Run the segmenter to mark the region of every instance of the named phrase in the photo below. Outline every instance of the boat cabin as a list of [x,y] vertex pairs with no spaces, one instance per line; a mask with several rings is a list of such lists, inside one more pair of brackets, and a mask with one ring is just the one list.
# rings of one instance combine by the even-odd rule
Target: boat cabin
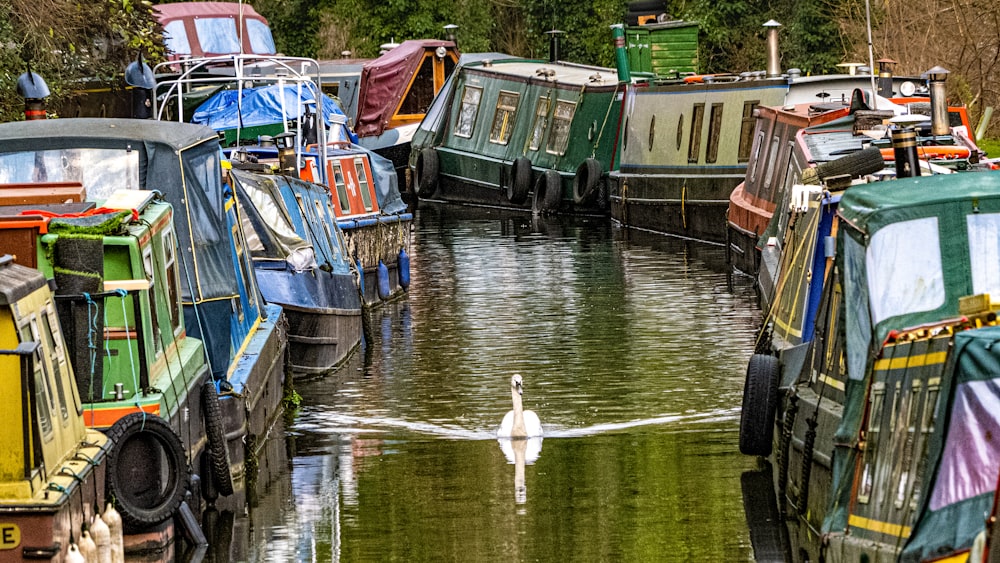
[[276,55],[275,45],[267,20],[254,10],[252,6],[244,2],[179,2],[154,5],[153,10],[164,30],[164,40],[169,60],[247,53],[261,55]]

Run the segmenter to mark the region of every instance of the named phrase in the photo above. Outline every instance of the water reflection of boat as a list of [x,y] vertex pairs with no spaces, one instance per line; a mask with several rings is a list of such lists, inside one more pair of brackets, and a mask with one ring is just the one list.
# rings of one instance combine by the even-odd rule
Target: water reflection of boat
[[[108,453],[114,444],[101,432],[87,428],[84,423],[81,402],[67,344],[58,321],[53,294],[41,272],[15,263],[11,255],[0,256],[0,370],[5,376],[4,390],[6,406],[2,421],[7,429],[4,433],[0,513],[4,514],[0,528],[4,553],[19,560],[38,559],[67,560],[70,549],[93,520],[96,506],[103,506]],[[22,433],[15,432],[20,424]]]
[[[1000,360],[992,344],[997,339],[996,308],[989,295],[1000,293],[1000,275],[990,257],[1000,252],[996,234],[1000,220],[1000,174],[987,172],[900,178],[890,183],[856,183],[843,191],[834,217],[822,191],[807,198],[810,210],[797,219],[808,250],[781,268],[781,279],[789,278],[790,301],[775,300],[775,309],[788,312],[767,334],[774,342],[752,357],[748,366],[739,444],[744,453],[766,456],[774,466],[778,506],[785,514],[794,557],[801,560],[882,558],[914,561],[965,558],[986,529],[985,516],[993,501],[1000,450],[989,437],[1000,430],[997,384]],[[825,237],[802,226],[820,223],[825,214],[833,227]]]

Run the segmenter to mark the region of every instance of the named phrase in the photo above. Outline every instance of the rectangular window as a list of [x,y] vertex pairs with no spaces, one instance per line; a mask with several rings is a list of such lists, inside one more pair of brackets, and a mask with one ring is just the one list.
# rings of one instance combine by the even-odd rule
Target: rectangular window
[[779,166],[779,156],[780,140],[778,136],[773,136],[768,156],[767,168],[765,172],[765,189],[769,194],[769,189],[774,173],[775,168]]
[[756,117],[754,113],[759,103],[758,101],[748,101],[744,103],[740,137],[740,142],[738,152],[738,162],[747,162],[750,156],[753,139],[753,133]]
[[[873,323],[878,323],[897,315],[935,310],[945,303],[944,275],[937,217],[927,217],[887,225],[873,234],[866,252],[870,306]],[[912,256],[914,249],[920,249],[921,260],[917,261],[907,258]]]
[[988,293],[995,299],[1000,299],[1000,213],[978,213],[967,216],[967,231],[969,242],[971,274],[974,294]]
[[709,137],[706,158],[706,163],[715,163],[718,158],[718,151],[721,135],[723,111],[723,104],[719,103],[711,105],[709,129],[708,135]]
[[498,97],[497,105],[490,137],[490,142],[505,145],[508,143],[514,126],[514,120],[519,99],[519,93],[513,92],[501,91]]
[[750,179],[750,183],[755,183],[757,178],[757,173],[761,157],[761,149],[764,144],[764,138],[765,134],[764,131],[760,131],[757,136],[754,144],[753,157],[753,161],[750,165],[751,170]]
[[163,248],[163,252],[169,301],[167,307],[170,313],[170,321],[171,325],[175,331],[179,329],[178,293],[179,277],[179,273],[176,264],[175,252],[176,244],[172,228],[169,227],[164,230],[161,241]]
[[482,94],[482,88],[465,85],[459,114],[454,131],[455,136],[469,138],[472,136]]
[[540,97],[536,106],[535,119],[532,130],[532,134],[529,146],[529,150],[537,151],[540,147],[546,131],[548,123],[548,116],[550,101],[548,97]]
[[688,158],[688,163],[694,163],[698,162],[700,153],[701,137],[704,113],[704,104],[695,104],[693,108],[691,128],[689,137]]
[[373,210],[373,206],[368,177],[364,165],[364,161],[360,156],[355,159],[355,164],[359,185],[360,194],[362,199],[365,210],[369,212]]
[[348,196],[344,175],[340,164],[332,164],[333,178],[337,195],[337,199],[340,210],[342,214],[346,214],[350,212],[350,203]]
[[552,128],[550,134],[546,151],[551,154],[563,155],[568,147],[570,128],[575,113],[576,103],[567,101],[557,101],[552,120]]

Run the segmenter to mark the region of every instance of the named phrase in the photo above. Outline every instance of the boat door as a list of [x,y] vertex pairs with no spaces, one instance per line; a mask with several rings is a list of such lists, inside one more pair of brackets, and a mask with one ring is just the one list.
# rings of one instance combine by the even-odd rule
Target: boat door
[[366,155],[362,154],[351,154],[331,158],[328,162],[327,167],[328,178],[332,188],[331,192],[334,204],[334,210],[338,219],[349,217],[376,213],[379,211],[370,163]]

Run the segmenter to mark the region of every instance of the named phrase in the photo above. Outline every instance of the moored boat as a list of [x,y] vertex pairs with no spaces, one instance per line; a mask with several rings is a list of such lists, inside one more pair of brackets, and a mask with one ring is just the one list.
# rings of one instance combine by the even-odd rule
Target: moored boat
[[3,559],[65,561],[95,516],[95,506],[103,506],[105,482],[109,451],[114,445],[103,433],[86,427],[67,344],[58,321],[54,296],[42,272],[16,263],[10,254],[0,257],[0,369],[4,376],[3,449],[5,453],[0,471],[0,548]]
[[553,32],[549,60],[520,59],[501,54],[464,57],[448,84],[441,90],[413,138],[409,162],[413,191],[418,198],[528,210],[540,213],[569,212],[607,214],[606,176],[615,164],[617,131],[623,90],[614,69],[560,62],[557,32]]
[[[217,136],[213,130],[193,125],[110,119],[65,119],[2,124],[3,138],[0,142],[0,177],[5,181],[77,181],[84,187],[88,201],[105,202],[118,190],[156,189],[124,206],[143,210],[133,220],[131,211],[117,219],[127,231],[121,236],[112,221],[96,247],[76,254],[87,256],[107,247],[95,265],[103,266],[106,278],[132,280],[136,287],[117,288],[140,296],[106,296],[103,309],[110,320],[102,337],[122,350],[94,363],[123,379],[121,393],[95,396],[91,425],[103,428],[127,419],[132,426],[150,418],[149,409],[158,409],[167,430],[177,433],[183,446],[178,470],[186,476],[189,466],[200,475],[201,494],[210,500],[240,490],[258,445],[281,410],[286,340],[280,306],[264,304],[257,291],[233,201],[223,188]],[[77,221],[77,232],[95,228],[82,219],[59,218],[68,230]],[[34,251],[21,253],[45,263],[47,254]],[[53,219],[36,228],[51,230]],[[119,400],[122,409],[103,408]],[[93,276],[80,275],[81,284]]]
[[[996,308],[989,295],[1000,292],[992,255],[997,251],[996,231],[1000,208],[1000,173],[969,173],[899,178],[888,182],[828,178],[818,185],[796,190],[799,204],[789,221],[777,295],[760,346],[748,365],[739,444],[743,453],[767,457],[772,467],[778,506],[787,526],[794,560],[964,560],[985,530],[997,485],[1000,451],[989,437],[995,433],[997,395]],[[881,155],[878,147],[869,147],[868,154]]]

